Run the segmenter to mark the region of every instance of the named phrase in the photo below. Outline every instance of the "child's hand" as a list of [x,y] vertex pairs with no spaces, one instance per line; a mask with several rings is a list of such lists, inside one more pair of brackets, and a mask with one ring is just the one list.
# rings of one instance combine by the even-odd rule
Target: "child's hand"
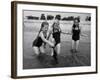
[[53,37],[51,40],[51,46],[49,46],[53,48],[55,45],[55,39]]
[[46,45],[44,45],[44,48],[46,48]]
[[73,35],[69,32],[66,34],[71,35]]
[[53,37],[51,41],[53,43],[55,43],[55,39]]
[[80,36],[87,37],[88,37],[88,35],[83,34]]
[[50,47],[54,48],[52,47],[54,47],[54,43],[50,43]]

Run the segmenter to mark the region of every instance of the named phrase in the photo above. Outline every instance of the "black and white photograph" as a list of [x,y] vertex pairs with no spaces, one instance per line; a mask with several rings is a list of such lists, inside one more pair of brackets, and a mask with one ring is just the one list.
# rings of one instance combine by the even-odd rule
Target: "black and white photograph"
[[23,53],[23,69],[27,69],[42,68],[48,68],[63,67],[67,67],[86,66],[90,66],[91,64],[91,26],[91,15],[90,13],[86,13],[64,12],[59,12],[41,11],[37,11],[23,10]]
[[56,76],[65,75],[86,74],[97,73],[97,7],[95,6],[74,5],[57,4],[47,3],[24,2],[20,2],[14,1],[16,2],[12,2],[12,58],[12,77],[14,78],[35,77]]

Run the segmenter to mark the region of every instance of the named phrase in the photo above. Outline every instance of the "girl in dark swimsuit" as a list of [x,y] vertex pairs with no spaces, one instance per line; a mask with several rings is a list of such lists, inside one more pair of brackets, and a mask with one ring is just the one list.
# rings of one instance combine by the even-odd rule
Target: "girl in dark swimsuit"
[[49,37],[51,33],[52,35],[52,41],[54,44],[54,48],[52,50],[52,55],[56,62],[57,64],[58,62],[57,55],[60,54],[61,44],[61,40],[60,36],[61,38],[61,33],[66,34],[70,34],[68,33],[62,32],[60,27],[59,20],[57,17],[56,15],[55,20],[51,28],[51,31],[49,33]]
[[79,24],[79,21],[76,17],[74,20],[74,23],[72,27],[72,47],[71,51],[74,52],[78,52],[79,43],[80,37],[81,36],[87,37],[87,35],[85,35],[81,34],[81,28]]
[[70,51],[75,52],[79,51],[78,50],[79,43],[81,31],[81,29],[79,25],[79,21],[76,19],[75,18],[74,23],[72,27],[72,50]]
[[45,53],[44,48],[44,43],[50,44],[48,45],[52,47],[54,46],[54,44],[50,42],[50,41],[46,39],[47,35],[48,28],[49,24],[47,22],[43,22],[41,25],[41,28],[36,39],[34,40],[32,46],[34,50],[35,54],[39,55],[41,53]]
[[54,46],[53,50],[52,55],[57,63],[58,63],[57,59],[57,55],[60,54],[61,43],[60,45],[61,41],[61,38],[60,40],[61,34],[61,30],[59,26],[59,22],[54,22],[54,24],[52,26],[53,30],[52,28],[52,35],[55,48]]

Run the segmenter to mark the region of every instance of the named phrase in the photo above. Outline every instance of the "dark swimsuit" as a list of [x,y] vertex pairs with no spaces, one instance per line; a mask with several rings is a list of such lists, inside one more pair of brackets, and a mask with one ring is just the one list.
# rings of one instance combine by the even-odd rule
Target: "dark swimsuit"
[[53,35],[52,33],[54,40],[55,38],[55,46],[61,42],[60,39],[61,31],[58,29],[53,29]]
[[[38,34],[37,38],[33,41],[32,48],[34,46],[38,47],[43,46],[41,45],[45,42],[41,39],[41,36],[40,38]],[[46,39],[46,36],[45,37]]]
[[[72,39],[72,40],[76,41],[80,39],[80,31],[79,26],[73,25],[72,34],[73,32]],[[78,30],[75,30],[76,27],[78,27]]]

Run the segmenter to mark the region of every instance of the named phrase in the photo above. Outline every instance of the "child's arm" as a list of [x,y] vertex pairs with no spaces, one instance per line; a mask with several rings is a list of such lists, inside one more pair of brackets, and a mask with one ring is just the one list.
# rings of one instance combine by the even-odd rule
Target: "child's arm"
[[79,36],[88,37],[88,35],[84,34],[82,34]]
[[67,32],[63,32],[60,27],[59,25],[60,32],[63,34],[71,35],[71,33]]
[[50,40],[45,39],[45,38],[42,32],[40,34],[41,39],[46,43],[50,45],[52,47],[54,47],[54,44],[49,41]]
[[61,33],[69,35],[72,35],[73,33],[72,29],[73,31],[73,25],[71,28],[71,31],[66,32],[62,32],[61,30]]
[[49,31],[49,33],[47,37],[47,39],[48,41],[52,33],[52,31]]
[[63,32],[61,31],[62,34],[73,35],[71,33],[67,32]]
[[[52,33],[50,30],[49,32],[46,39],[49,40],[50,37]],[[45,49],[46,47],[46,43],[45,42],[43,46],[44,46]]]
[[88,37],[86,34],[82,34],[82,27],[80,25],[80,36],[87,37]]

